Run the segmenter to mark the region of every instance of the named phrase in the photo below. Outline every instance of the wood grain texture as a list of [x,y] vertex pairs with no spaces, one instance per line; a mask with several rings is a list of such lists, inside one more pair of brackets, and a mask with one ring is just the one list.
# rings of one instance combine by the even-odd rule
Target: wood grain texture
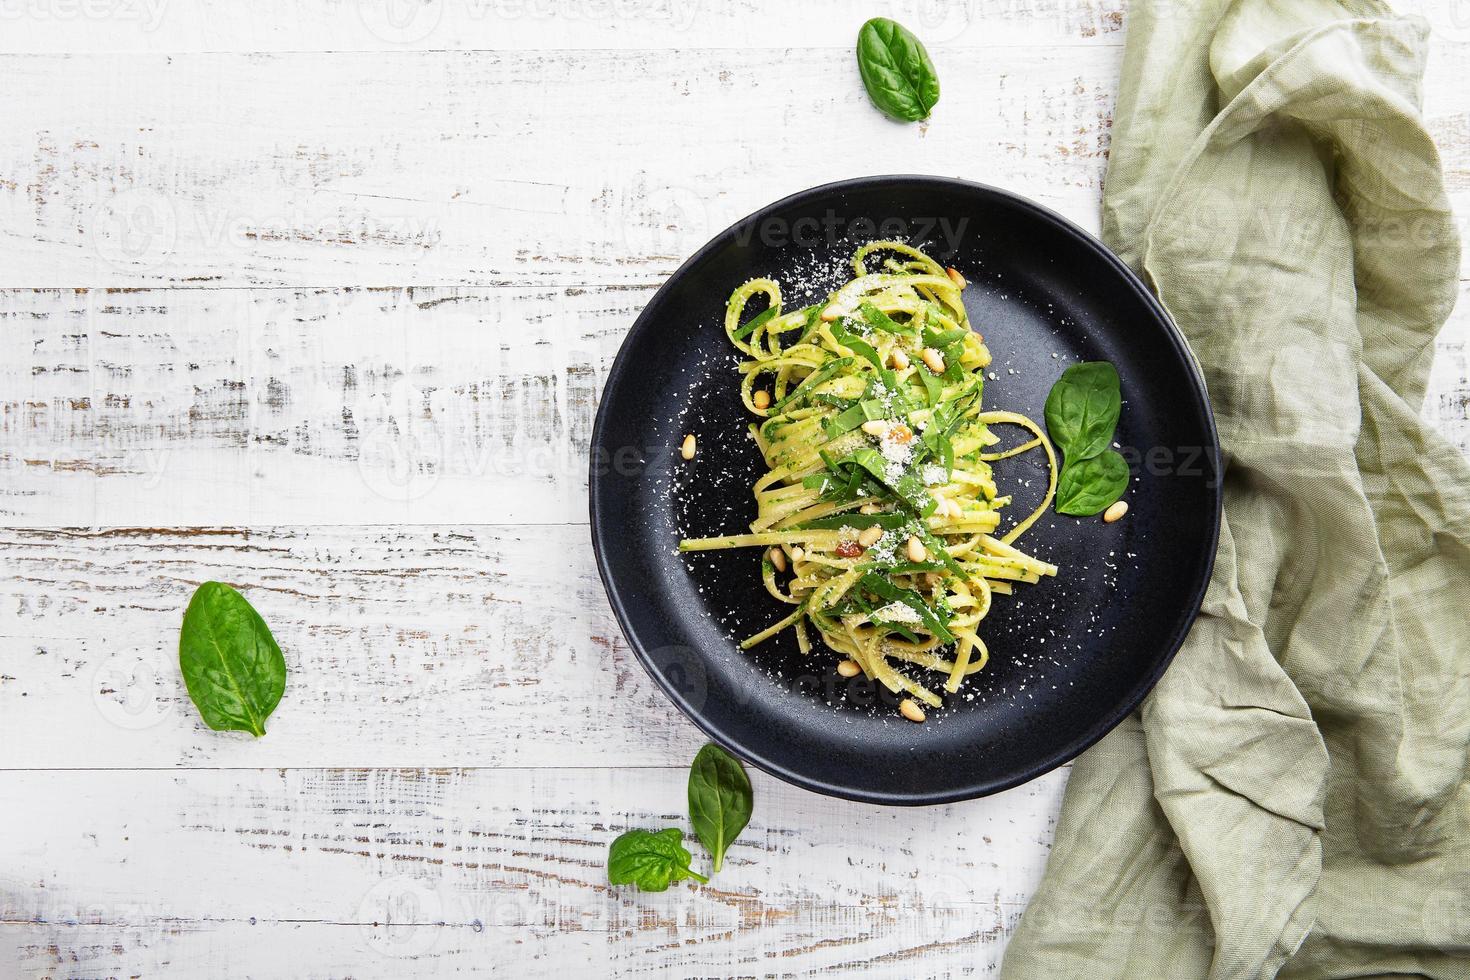
[[[623,335],[653,290],[631,287],[375,289],[193,289],[0,291],[0,523],[16,527],[169,526],[418,523],[463,525],[585,522],[588,454],[597,398]],[[1426,418],[1468,450],[1466,363],[1470,302],[1462,302],[1441,340]]]
[[[1114,48],[956,48],[944,98],[930,124],[901,127],[870,108],[850,50],[757,48],[720,60],[701,50],[142,55],[13,58],[2,98],[13,135],[0,143],[0,227],[27,231],[0,236],[0,286],[289,285],[373,286],[657,283],[716,231],[766,203],[811,185],[858,174],[923,170],[1029,189],[1040,201],[1089,221],[1095,213],[1120,56]],[[767,152],[790,136],[798,139],[798,152]],[[668,151],[669,133],[700,134]]]
[[[603,853],[620,830],[683,824],[685,766],[702,741],[630,658],[592,569],[585,522],[585,460],[595,402],[622,335],[659,282],[714,231],[783,194],[842,176],[919,169],[1013,187],[1094,230],[1125,27],[1122,0],[875,0],[875,4],[605,0],[199,0],[0,1],[0,296],[0,798],[0,977],[569,975],[990,976],[1048,853],[1065,771],[992,799],[912,812],[821,799],[755,773],[757,811],[714,886],[646,896],[605,887]],[[286,697],[262,741],[205,731],[183,694],[175,667],[177,623],[193,586],[210,577],[241,585],[270,622],[294,669]],[[867,106],[850,54],[857,23],[871,15],[893,15],[924,36],[941,70],[945,93],[931,124],[897,127]],[[1424,100],[1456,205],[1470,213],[1470,23],[1453,0],[1405,0],[1436,29]],[[1439,345],[1425,417],[1470,453],[1470,304],[1462,302]]]
[[16,526],[186,526],[294,523],[514,523],[585,522],[588,452],[596,400],[623,335],[652,291],[646,288],[576,287],[547,289],[8,291],[0,295],[0,523]]
[[[855,174],[913,170],[968,176],[1021,191],[1094,227],[1121,54],[1117,47],[952,47],[943,99],[929,124],[900,127],[868,107],[850,51],[839,49],[757,49],[719,60],[703,50],[122,55],[13,58],[3,98],[13,135],[0,143],[0,227],[27,231],[0,235],[0,286],[43,287],[178,285],[481,285],[658,283],[688,254],[731,221],[789,192]],[[1470,203],[1470,144],[1464,137],[1466,98],[1456,80],[1470,71],[1470,44],[1443,47],[1429,108],[1457,202]],[[800,152],[767,153],[775,132],[799,135]],[[700,133],[673,153],[658,151],[670,132]],[[569,142],[592,144],[591,152],[568,152]]]
[[779,6],[756,0],[716,3],[705,0],[359,0],[321,3],[310,0],[258,0],[247,8],[226,0],[198,0],[187,4],[158,0],[92,0],[88,3],[12,3],[0,8],[0,16],[12,29],[0,33],[0,53],[235,52],[328,52],[428,50],[544,50],[606,48],[739,48],[784,46],[850,49],[860,24],[871,16],[889,16],[903,21],[933,46],[968,44],[1036,46],[1121,43],[1124,5],[1120,0],[874,0],[859,6],[840,0],[812,0]]
[[[311,766],[534,766],[687,765],[703,740],[669,703],[636,661],[616,625],[594,568],[587,528],[570,526],[524,528],[402,526],[178,530],[0,531],[0,725],[0,768]],[[206,730],[189,701],[177,669],[177,628],[190,595],[207,578],[237,586],[268,622],[289,663],[288,689],[262,740]]]
[[[231,975],[420,976],[456,969],[491,972],[501,963],[538,976],[571,964],[603,973],[692,976],[833,974],[896,977],[989,972],[1039,875],[1064,779],[1058,772],[990,800],[902,811],[816,798],[756,772],[757,812],[711,885],[648,895],[607,887],[603,860],[610,839],[629,827],[679,826],[684,820],[684,770],[626,769],[196,770],[185,772],[0,772],[0,793],[32,804],[0,810],[0,838],[10,841],[0,883],[0,955],[10,952],[25,972],[211,975],[226,961]],[[91,811],[70,805],[81,796],[107,802]],[[805,817],[800,829],[787,822],[794,810]],[[691,838],[699,867],[708,859]]]

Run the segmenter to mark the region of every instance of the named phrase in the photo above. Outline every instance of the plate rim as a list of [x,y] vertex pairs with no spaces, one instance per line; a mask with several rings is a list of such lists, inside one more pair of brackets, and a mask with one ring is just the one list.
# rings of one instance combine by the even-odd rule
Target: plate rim
[[[1213,575],[1223,514],[1222,454],[1213,406],[1199,365],[1184,336],[1165,307],[1126,263],[1097,237],[1051,209],[1014,192],[975,181],[937,175],[898,173],[849,178],[816,185],[787,195],[752,212],[717,233],[669,275],[645,304],[624,337],[601,389],[590,439],[588,496],[590,533],[598,574],[620,630],[644,670],[680,712],[713,742],[766,773],[808,791],[849,801],[882,806],[930,806],[981,798],[1020,786],[1073,761],[1121,724],[1147,697],[1172,662],[1194,626]],[[1167,339],[1188,369],[1189,381],[1203,411],[1213,483],[1208,535],[1216,544],[1208,550],[1201,577],[1179,626],[1169,639],[1166,653],[1130,694],[1075,739],[1013,776],[929,792],[898,792],[855,789],[793,771],[740,744],[712,725],[663,677],[629,624],[627,610],[609,567],[607,552],[612,549],[598,506],[603,484],[598,460],[608,416],[608,394],[628,370],[630,341],[652,328],[651,310],[665,293],[692,268],[751,224],[805,199],[896,182],[929,184],[993,197],[1025,211],[1088,248],[1110,265],[1164,326]]]

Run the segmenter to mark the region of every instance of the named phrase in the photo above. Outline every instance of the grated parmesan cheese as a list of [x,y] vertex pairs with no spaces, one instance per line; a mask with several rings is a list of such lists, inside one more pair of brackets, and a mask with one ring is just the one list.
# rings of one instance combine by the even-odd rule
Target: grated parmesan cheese
[[890,622],[899,623],[918,623],[922,621],[917,611],[904,603],[895,601],[878,609],[873,613],[874,617]]

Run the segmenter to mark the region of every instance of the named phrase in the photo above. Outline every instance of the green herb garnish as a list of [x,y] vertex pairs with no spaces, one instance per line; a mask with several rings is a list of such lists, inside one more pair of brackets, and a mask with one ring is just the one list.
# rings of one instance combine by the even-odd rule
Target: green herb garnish
[[682,846],[683,833],[675,827],[655,832],[637,829],[621,834],[610,846],[607,865],[609,883],[614,885],[633,884],[643,891],[658,892],[666,890],[672,883],[689,878],[706,883],[708,878],[690,869],[691,853]]
[[1084,460],[1096,456],[1109,446],[1120,415],[1121,399],[1119,376],[1114,366],[1108,362],[1084,362],[1069,367],[1051,390],[1045,403],[1045,420],[1053,442],[1070,459]]
[[760,327],[775,317],[777,310],[775,306],[771,306],[756,315],[750,320],[738,328],[733,335],[734,339],[741,340],[751,335]]
[[[692,763],[688,781],[690,819],[695,833],[711,854],[713,873],[721,869],[726,851],[748,822],[753,811],[753,788],[740,762],[711,742],[702,748]],[[710,878],[690,869],[692,855],[683,845],[683,832],[675,827],[654,832],[640,829],[627,831],[610,844],[607,862],[608,881],[614,885],[632,884],[644,891],[661,892],[680,880],[691,879],[706,884]]]
[[1077,516],[1092,516],[1102,511],[1120,498],[1126,490],[1130,476],[1128,465],[1121,455],[1110,449],[1092,458],[1074,462],[1070,460],[1064,465],[1058,480],[1056,499],[1056,508],[1059,513]]
[[947,617],[942,617],[922,599],[918,593],[912,590],[899,588],[883,576],[875,573],[867,573],[860,581],[860,586],[889,602],[899,602],[913,610],[919,617],[926,629],[943,642],[954,642],[954,636],[947,628]]
[[863,83],[874,105],[890,116],[903,121],[918,121],[928,117],[939,98],[940,92],[936,70],[922,42],[904,27],[887,18],[873,18],[864,24],[858,35],[857,58]]
[[207,726],[216,731],[232,730],[249,732],[258,737],[265,735],[264,724],[284,694],[287,668],[281,651],[263,619],[243,596],[229,586],[218,582],[205,582],[196,590],[184,614],[179,641],[179,663],[188,693]]
[[753,810],[753,791],[749,779],[739,761],[711,742],[704,746],[696,756],[689,775],[688,796],[691,821],[696,834],[711,854],[713,871],[720,872],[726,850],[748,823]]
[[1122,409],[1118,372],[1110,362],[1084,362],[1069,367],[1052,388],[1045,405],[1045,417],[1050,436],[1065,458],[1057,482],[1056,509],[1060,513],[1076,516],[1092,516],[1107,508],[1126,492],[1130,475],[1126,461],[1109,447]]

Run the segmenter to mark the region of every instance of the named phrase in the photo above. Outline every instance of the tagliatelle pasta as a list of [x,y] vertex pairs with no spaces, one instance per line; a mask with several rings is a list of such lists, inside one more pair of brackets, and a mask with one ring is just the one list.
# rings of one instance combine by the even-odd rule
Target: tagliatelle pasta
[[[742,402],[760,421],[750,427],[769,469],[753,485],[759,511],[747,534],[681,540],[681,551],[766,547],[760,571],[767,591],[792,611],[741,644],[746,649],[791,628],[803,653],[812,651],[811,626],[826,645],[892,691],[938,707],[942,697],[909,675],[911,667],[946,674],[942,689],[952,694],[989,659],[979,630],[995,595],[1057,573],[1057,567],[1021,552],[1012,543],[1046,511],[1056,491],[1056,453],[1042,430],[1023,414],[982,409],[983,371],[992,358],[981,336],[972,330],[960,298],[965,279],[904,242],[880,241],[860,247],[853,259],[854,277],[819,304],[785,312],[779,285],[771,279],[753,279],[733,291],[724,323],[729,340],[749,358],[740,364]],[[1049,476],[1046,497],[1035,511],[1002,533],[1002,510],[1011,500],[996,487],[990,462],[1037,448],[1045,450]],[[991,425],[1022,426],[1032,437],[1011,450],[990,451],[1000,442]],[[767,307],[747,319],[744,312],[756,297],[765,297]],[[904,717],[924,718],[917,706],[904,706]],[[870,272],[868,262],[880,255],[882,266]]]

